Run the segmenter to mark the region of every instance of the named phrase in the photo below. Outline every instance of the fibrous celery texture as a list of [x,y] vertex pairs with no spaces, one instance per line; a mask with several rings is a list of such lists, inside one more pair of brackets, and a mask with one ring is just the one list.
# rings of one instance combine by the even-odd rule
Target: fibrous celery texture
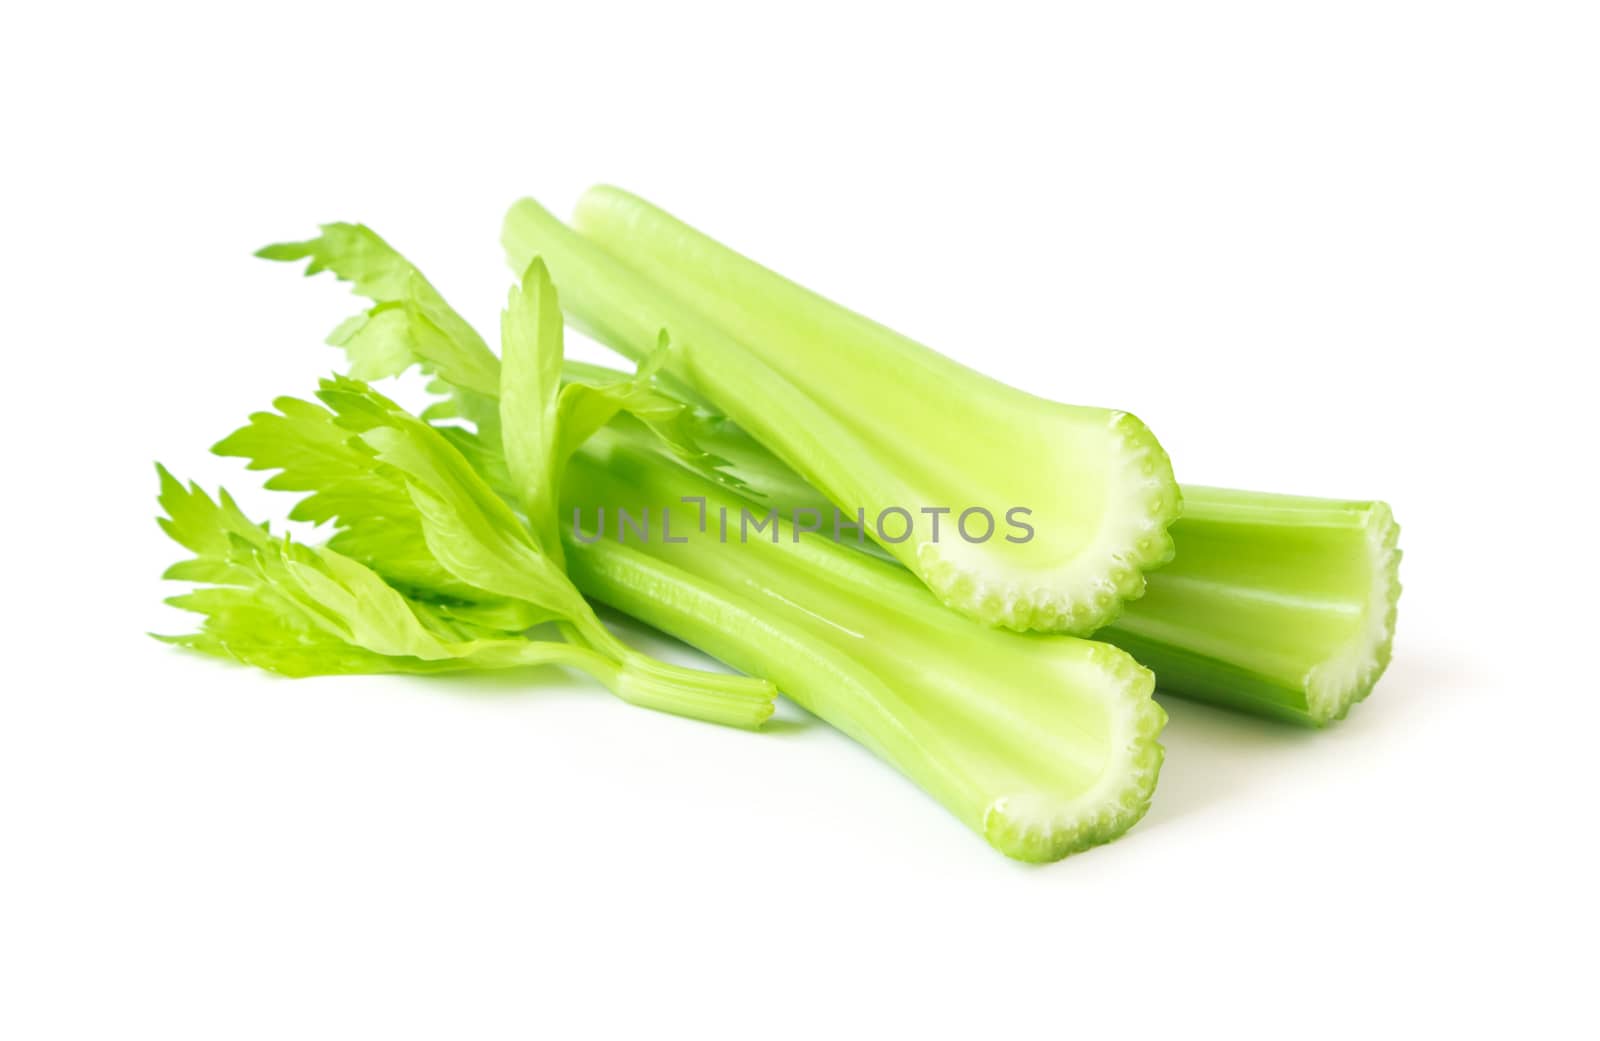
[[[973,618],[1006,628],[1090,634],[1144,590],[1143,572],[1172,556],[1167,528],[1179,511],[1179,495],[1166,454],[1142,422],[1125,412],[1060,404],[1005,386],[783,279],[627,193],[600,187],[583,196],[575,219],[576,233],[528,199],[513,206],[502,239],[518,271],[536,254],[549,265],[570,319],[630,358],[646,357],[664,327],[682,348],[665,369],[685,391],[735,420],[849,515],[860,511],[874,537],[882,535],[874,521],[897,508],[909,514],[910,535],[894,542],[905,522],[899,518],[884,548],[918,576],[947,605]],[[952,522],[971,508],[1003,518],[1020,509],[1034,533],[1023,542],[996,535],[971,542],[955,533]]]
[[[1025,634],[980,626],[946,609],[906,569],[809,534],[798,536],[782,521],[749,545],[724,545],[706,533],[637,545],[579,538],[563,523],[565,566],[582,592],[656,626],[745,672],[773,681],[788,695],[895,765],[1003,853],[1026,860],[1052,860],[1118,836],[1143,816],[1162,762],[1158,734],[1165,716],[1152,699],[1153,677],[1120,649],[1063,635]],[[753,505],[720,468],[750,468],[709,454],[705,446],[745,447],[745,438],[719,417],[692,419],[684,405],[613,372],[572,365],[564,396],[576,401],[625,399],[628,407],[600,409],[601,429],[558,468],[536,453],[518,462],[512,446],[528,426],[550,425],[550,414],[513,406],[505,393],[513,363],[509,352],[503,369],[440,364],[437,346],[425,357],[413,346],[430,330],[460,321],[434,293],[423,329],[396,321],[378,340],[349,335],[349,322],[335,338],[351,352],[352,365],[372,376],[380,358],[390,371],[425,362],[438,377],[436,391],[499,419],[493,441],[481,433],[421,423],[459,443],[485,484],[510,501],[526,501],[526,487],[559,487],[565,513],[674,510],[681,531],[696,512],[683,498],[697,499],[708,516]],[[232,437],[221,450],[249,456],[255,466],[280,470],[277,486],[314,492],[301,506],[335,519],[344,534],[386,524],[387,500],[344,485],[320,464],[321,442],[310,428],[258,415],[259,437]],[[350,238],[348,226],[335,226],[320,239],[273,255],[306,256],[351,278],[349,257],[378,252],[377,236]],[[392,582],[434,586],[448,575],[428,575],[435,556],[423,551],[421,565],[399,574],[381,553],[366,560]],[[478,390],[456,386],[446,374],[479,371]],[[535,328],[552,323],[553,302],[543,297]],[[444,409],[434,422],[450,422],[455,409]],[[556,336],[547,328],[536,340],[549,345]],[[547,348],[540,379],[551,378]],[[336,499],[317,511],[320,495]]]

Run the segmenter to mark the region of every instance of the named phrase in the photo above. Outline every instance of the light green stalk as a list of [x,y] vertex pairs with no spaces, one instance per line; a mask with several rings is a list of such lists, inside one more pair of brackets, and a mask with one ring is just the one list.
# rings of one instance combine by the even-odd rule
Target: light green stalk
[[[1058,404],[1003,385],[790,283],[624,192],[595,188],[578,207],[578,235],[528,199],[516,204],[505,219],[504,240],[512,266],[520,270],[536,254],[548,264],[570,319],[628,357],[644,357],[664,327],[681,349],[666,370],[696,396],[735,420],[851,516],[860,509],[874,538],[884,517],[893,527],[882,545],[952,608],[986,623],[1017,629],[1090,633],[1144,591],[1143,571],[1169,560],[1172,544],[1165,530],[1179,512],[1179,496],[1166,455],[1142,422],[1125,412]],[[969,508],[1003,519],[1020,509],[1033,537],[1015,527],[972,542],[955,533],[956,520]],[[974,514],[973,535],[982,534],[981,515]],[[909,521],[909,537],[893,541]]]
[[1173,564],[1150,576],[1146,595],[1097,637],[1121,646],[1156,672],[1161,689],[1261,714],[1319,726],[1344,717],[1352,705],[1368,696],[1390,661],[1400,590],[1398,528],[1386,503],[1297,497],[1184,485],[1185,514],[1172,530],[1177,550]]
[[[1114,839],[1133,825],[1148,807],[1163,755],[1157,738],[1166,715],[1151,699],[1152,675],[1115,647],[1062,635],[1024,634],[984,627],[948,611],[905,569],[813,534],[798,534],[786,519],[736,545],[720,542],[721,518],[728,515],[731,543],[739,542],[741,510],[765,513],[725,487],[683,468],[622,419],[575,454],[564,481],[564,507],[584,517],[583,538],[566,527],[568,569],[583,592],[680,638],[743,672],[770,678],[787,695],[894,765],[1002,852],[1022,860],[1047,861]],[[654,518],[650,539],[642,541],[632,531],[617,540],[617,509]],[[663,509],[672,511],[672,542],[660,528]],[[694,530],[703,505],[706,531]],[[600,508],[607,512],[603,531],[596,528]]]

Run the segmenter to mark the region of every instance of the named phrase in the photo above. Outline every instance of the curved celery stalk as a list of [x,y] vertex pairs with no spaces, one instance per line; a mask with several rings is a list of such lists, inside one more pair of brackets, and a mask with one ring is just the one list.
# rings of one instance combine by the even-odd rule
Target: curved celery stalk
[[[1054,860],[1119,836],[1146,812],[1163,756],[1157,737],[1166,716],[1151,698],[1153,677],[1119,649],[1067,636],[1016,633],[977,625],[943,608],[911,574],[894,564],[794,530],[786,520],[739,545],[721,543],[722,510],[737,519],[748,503],[613,425],[575,455],[564,480],[564,507],[584,517],[585,529],[566,529],[568,570],[583,592],[670,633],[743,671],[772,679],[781,691],[893,764],[1006,855],[1029,861]],[[634,516],[671,508],[675,535],[642,540],[594,529],[601,506],[613,520],[619,506]],[[706,518],[705,531],[693,531],[697,515]]]
[[1371,691],[1390,660],[1400,587],[1398,528],[1386,503],[1307,498],[1185,485],[1185,516],[1171,529],[1178,550],[1171,565],[1150,576],[1146,596],[1096,637],[1122,646],[1154,671],[1163,690],[1280,718],[1319,726],[1342,717]]
[[592,190],[579,206],[576,234],[529,199],[517,203],[507,216],[503,237],[510,261],[518,271],[539,254],[551,270],[570,318],[625,355],[642,358],[665,327],[682,351],[667,371],[741,425],[851,515],[861,510],[869,533],[951,607],[994,626],[1087,634],[1106,623],[1144,589],[1143,570],[1166,562],[1172,550],[1166,527],[1178,514],[1179,498],[1166,454],[1142,422],[1125,412],[1058,404],[1003,385],[787,282],[630,195],[604,188]]

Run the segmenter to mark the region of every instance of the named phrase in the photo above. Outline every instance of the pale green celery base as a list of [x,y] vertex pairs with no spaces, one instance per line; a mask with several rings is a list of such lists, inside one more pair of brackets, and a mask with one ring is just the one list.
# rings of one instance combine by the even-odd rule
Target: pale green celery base
[[1400,591],[1398,527],[1385,503],[1330,500],[1185,486],[1186,514],[1171,530],[1178,550],[1171,565],[1149,576],[1147,595],[1097,637],[1124,648],[1156,672],[1162,690],[1317,727],[1342,718],[1370,693],[1390,661]]
[[[1157,738],[1166,716],[1151,698],[1153,677],[1119,649],[1070,637],[1021,634],[978,626],[944,609],[909,573],[894,565],[807,534],[797,542],[785,524],[777,541],[720,544],[714,520],[708,533],[688,532],[688,543],[617,541],[614,528],[593,545],[567,535],[569,571],[583,592],[664,630],[742,671],[772,679],[781,691],[890,762],[1001,851],[1024,861],[1050,861],[1113,839],[1131,827],[1147,810],[1163,757]],[[747,504],[610,429],[582,451],[567,470],[564,521],[570,526],[573,506],[584,506],[585,527],[594,528],[596,506],[675,507],[675,538],[696,512],[678,497],[705,495],[711,515]]]
[[[664,327],[680,349],[669,372],[742,426],[852,516],[859,507],[870,523],[888,508],[905,509],[915,525],[909,538],[882,547],[921,577],[946,605],[993,626],[1086,634],[1108,621],[1143,589],[1143,570],[1164,563],[1172,552],[1166,530],[1180,506],[1167,455],[1141,422],[1124,412],[1056,404],[1000,384],[822,299],[813,296],[623,194],[598,192],[585,197],[581,236],[526,199],[508,213],[504,239],[514,267],[540,254],[550,268],[569,316],[608,345],[635,359],[649,352]],[[951,534],[955,517],[968,507],[983,507],[995,517],[1001,532],[978,544]],[[1033,538],[1020,544],[1004,540],[1006,512],[1017,506],[1032,511]],[[949,508],[937,540],[925,508]],[[594,201],[621,201],[614,211]]]

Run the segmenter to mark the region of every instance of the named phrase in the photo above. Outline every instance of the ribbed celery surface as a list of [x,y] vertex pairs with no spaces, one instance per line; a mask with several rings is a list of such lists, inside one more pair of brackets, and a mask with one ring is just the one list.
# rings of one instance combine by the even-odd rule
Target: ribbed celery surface
[[1172,564],[1150,575],[1146,594],[1097,637],[1120,645],[1156,672],[1161,689],[1204,700],[1316,726],[1344,717],[1352,705],[1368,696],[1390,660],[1400,590],[1398,528],[1386,503],[1299,497],[1184,485],[1185,516],[1171,529],[1177,550]]

